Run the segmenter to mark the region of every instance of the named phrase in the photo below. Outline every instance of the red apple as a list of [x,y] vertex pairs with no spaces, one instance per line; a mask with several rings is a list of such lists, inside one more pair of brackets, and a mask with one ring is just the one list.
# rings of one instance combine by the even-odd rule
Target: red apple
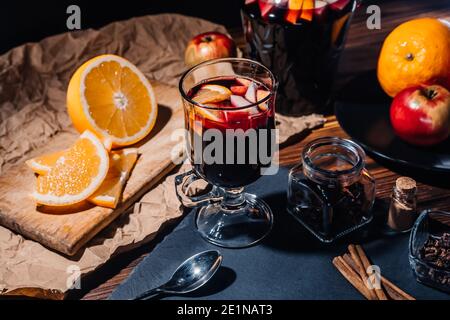
[[227,35],[217,32],[208,32],[195,36],[188,44],[185,53],[185,64],[190,67],[205,61],[218,58],[237,57],[237,50],[233,39]]
[[419,85],[405,89],[396,95],[392,103],[390,110],[390,119],[395,132],[400,138],[412,144],[424,146],[432,145],[440,143],[448,137],[450,132],[450,92],[445,88],[438,85]]

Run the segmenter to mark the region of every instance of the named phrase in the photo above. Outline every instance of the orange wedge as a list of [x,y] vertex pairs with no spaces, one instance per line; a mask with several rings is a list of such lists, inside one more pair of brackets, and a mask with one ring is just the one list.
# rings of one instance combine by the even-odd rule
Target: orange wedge
[[192,99],[196,102],[202,104],[218,103],[223,101],[229,99],[232,93],[228,88],[218,85],[204,85],[195,95]]
[[41,175],[47,174],[56,163],[57,161],[66,151],[65,150],[63,151],[58,151],[54,153],[41,156],[31,159],[26,161],[27,166],[35,173]]
[[300,18],[308,21],[312,21],[313,17],[314,7],[314,0],[304,0],[302,8],[302,11],[300,15]]
[[104,181],[100,187],[88,200],[90,202],[99,206],[111,208],[116,208],[130,174],[138,158],[138,149],[134,148],[125,149],[111,152],[110,157],[110,167],[107,175]]
[[[193,96],[192,100],[200,104],[211,107],[215,107],[213,103],[218,103],[230,99],[232,92],[227,88],[223,86],[217,85],[210,85],[205,85]],[[220,116],[221,112],[217,110],[199,107],[195,107],[195,112],[199,113],[203,117],[215,121],[220,121]]]
[[[138,157],[138,149],[134,148],[128,148],[122,150],[112,151],[109,156],[109,168],[107,176],[97,191],[90,197],[87,200],[92,203],[103,207],[114,208],[116,207],[122,193],[124,187]],[[59,151],[54,153],[31,159],[26,162],[29,167],[36,173],[40,175],[45,175],[55,166],[59,158],[64,155],[66,151]]]
[[303,2],[303,0],[289,0],[288,3],[288,9],[289,9],[285,17],[286,21],[293,23],[291,24],[296,24],[297,22],[298,17],[302,8]]
[[131,63],[123,58],[113,55],[103,55],[92,59],[81,66],[73,75],[68,86],[67,99],[68,112],[76,129],[80,132],[90,130],[102,139],[111,139],[113,147],[130,145],[139,141],[148,135],[155,123],[157,116],[157,105],[152,87],[144,75]]
[[72,147],[59,157],[53,167],[44,175],[40,175],[37,179],[36,190],[32,195],[38,204],[54,206],[65,206],[78,203],[88,198],[98,189],[105,179],[109,168],[109,158],[108,153],[101,141],[91,131],[85,131],[75,143]]

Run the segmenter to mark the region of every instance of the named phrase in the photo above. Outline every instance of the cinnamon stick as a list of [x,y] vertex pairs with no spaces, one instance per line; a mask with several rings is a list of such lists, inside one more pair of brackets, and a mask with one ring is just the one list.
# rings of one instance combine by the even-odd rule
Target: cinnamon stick
[[367,299],[371,300],[372,298],[368,289],[359,276],[348,264],[349,263],[345,262],[343,258],[339,256],[340,257],[335,257],[333,260],[333,264],[344,277]]
[[[386,291],[388,298],[390,298],[394,300],[416,300],[416,299],[398,287],[386,278],[383,276],[381,276],[381,281],[383,286]],[[356,271],[356,266],[350,254],[344,254],[343,258],[347,263],[352,268]]]
[[[364,268],[365,271],[368,276],[367,271],[367,270],[371,265],[371,264],[365,253],[363,249],[360,245],[356,245],[355,247],[358,254],[363,264]],[[382,288],[378,289],[375,289],[375,292],[379,300],[387,300],[387,297]]]
[[[355,269],[359,274],[364,284],[368,284],[368,276],[366,272],[366,270],[356,249],[354,245],[350,244],[348,247],[351,257],[355,265]],[[372,298],[371,300],[377,300],[379,299],[374,290],[373,290],[369,288],[369,292]]]
[[391,289],[393,295],[397,294],[403,298],[403,300],[416,300],[416,299],[407,293],[405,292],[387,279],[382,276],[381,278],[382,282],[385,287],[386,288],[390,288],[390,291]]

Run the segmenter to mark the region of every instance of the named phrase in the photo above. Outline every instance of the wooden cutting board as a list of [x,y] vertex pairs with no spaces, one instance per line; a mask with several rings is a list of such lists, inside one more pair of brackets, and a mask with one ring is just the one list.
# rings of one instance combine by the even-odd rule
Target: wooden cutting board
[[[156,82],[152,82],[158,103],[159,112],[156,126],[147,138],[138,145],[140,156],[125,188],[121,204],[115,210],[93,206],[89,204],[83,204],[70,211],[47,207],[37,207],[30,195],[33,191],[36,178],[30,169],[22,162],[5,171],[0,178],[0,224],[8,228],[59,252],[70,256],[74,255],[90,240],[100,231],[121,214],[159,181],[177,165],[172,160],[173,154],[180,160],[183,156],[183,148],[180,148],[180,141],[175,140],[171,137],[175,130],[184,128],[184,123],[181,99],[177,88],[164,85]],[[77,133],[73,130],[68,130],[51,138],[39,152],[43,154],[67,148],[77,139]],[[178,145],[176,152],[172,151]]]

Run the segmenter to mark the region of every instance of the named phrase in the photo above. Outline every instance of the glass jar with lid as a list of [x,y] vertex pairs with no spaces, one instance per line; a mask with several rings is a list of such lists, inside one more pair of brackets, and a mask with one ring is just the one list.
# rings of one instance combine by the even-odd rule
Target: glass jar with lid
[[301,163],[291,169],[289,176],[288,205],[288,211],[322,242],[329,243],[369,223],[373,217],[371,210],[375,199],[375,182],[365,167],[365,154],[361,147],[352,141],[336,137],[325,137],[314,140],[305,146],[301,155]]

